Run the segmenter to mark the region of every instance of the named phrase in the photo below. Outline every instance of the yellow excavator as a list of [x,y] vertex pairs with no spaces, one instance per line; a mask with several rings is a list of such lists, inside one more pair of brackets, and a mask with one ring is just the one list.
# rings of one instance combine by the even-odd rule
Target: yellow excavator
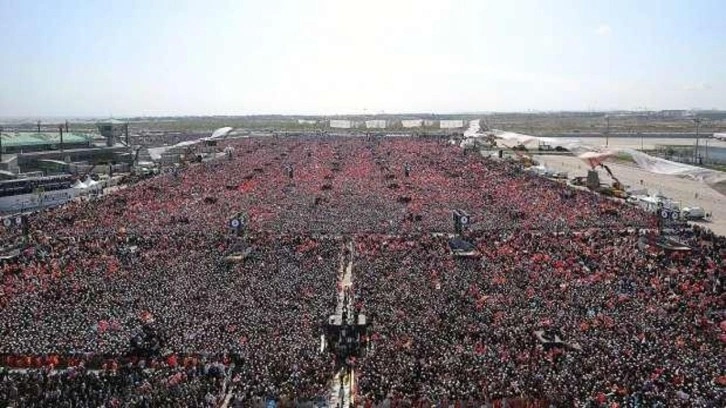
[[613,181],[611,186],[602,186],[599,188],[599,192],[608,195],[624,199],[628,197],[625,187],[620,181],[612,172],[608,166],[601,162],[600,167],[604,168]]
[[537,165],[537,164],[532,157],[526,154],[522,151],[517,149],[512,149],[513,153],[517,156],[519,162],[525,167],[531,167]]

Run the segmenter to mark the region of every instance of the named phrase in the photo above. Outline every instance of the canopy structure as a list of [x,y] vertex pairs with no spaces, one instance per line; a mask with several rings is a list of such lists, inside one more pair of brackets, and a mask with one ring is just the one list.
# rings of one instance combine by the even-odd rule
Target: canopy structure
[[572,138],[562,138],[542,137],[526,135],[508,131],[494,130],[493,132],[494,136],[498,139],[523,145],[541,144],[539,143],[547,144],[553,147],[562,147],[572,152],[583,152],[588,151],[590,147],[584,144],[581,140]]
[[148,150],[149,155],[152,159],[156,161],[161,159],[162,155],[166,152],[173,149],[182,147],[195,145],[199,143],[205,139],[196,139],[194,140],[186,141],[175,144],[170,146],[166,146],[150,148]]
[[726,173],[718,171],[682,163],[675,162],[668,160],[652,156],[634,149],[624,148],[617,149],[606,149],[602,151],[588,151],[577,156],[589,164],[594,167],[615,156],[628,155],[642,169],[652,173],[659,174],[690,178],[711,185],[716,184],[722,181],[726,180]]
[[195,145],[203,141],[222,139],[228,136],[233,129],[232,127],[222,127],[212,132],[211,136],[187,141],[180,142],[174,145],[148,148],[148,153],[152,160],[156,161],[161,160],[163,154],[168,151],[177,148]]
[[208,139],[217,139],[226,137],[233,129],[232,127],[221,127],[223,128],[216,129]]

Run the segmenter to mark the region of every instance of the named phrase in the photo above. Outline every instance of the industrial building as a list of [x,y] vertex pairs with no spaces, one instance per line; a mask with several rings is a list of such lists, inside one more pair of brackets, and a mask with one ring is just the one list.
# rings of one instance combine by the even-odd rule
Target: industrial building
[[[69,131],[69,125],[59,126],[57,132],[40,131],[40,124],[37,132],[3,130],[0,134],[0,177],[5,179],[20,177],[26,173],[56,174],[73,172],[82,169],[99,167],[93,171],[102,172],[111,164],[125,164],[131,160],[130,148],[127,143],[129,136],[127,123],[115,119],[96,123],[100,134],[73,132]],[[105,143],[100,139],[105,137]]]
[[67,149],[86,148],[92,145],[93,138],[89,135],[77,133],[68,133],[62,134],[58,132],[2,132],[0,139],[0,151],[4,154],[23,153]]

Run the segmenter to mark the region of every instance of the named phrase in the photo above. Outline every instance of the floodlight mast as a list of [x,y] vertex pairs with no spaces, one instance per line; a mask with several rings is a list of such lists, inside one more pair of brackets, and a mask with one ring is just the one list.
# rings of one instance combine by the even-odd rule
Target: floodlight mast
[[605,147],[608,147],[609,145],[610,124],[610,115],[606,115],[605,117],[607,126],[606,124],[605,141]]
[[695,122],[696,126],[696,142],[694,154],[694,164],[699,164],[699,149],[700,129],[700,125],[703,119],[704,118],[698,117],[696,117],[692,120]]

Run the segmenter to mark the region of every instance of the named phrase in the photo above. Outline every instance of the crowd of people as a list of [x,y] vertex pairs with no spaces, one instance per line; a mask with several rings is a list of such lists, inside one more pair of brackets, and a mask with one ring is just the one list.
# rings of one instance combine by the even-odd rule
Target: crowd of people
[[122,366],[113,370],[91,370],[81,366],[60,370],[52,370],[48,367],[13,372],[0,368],[0,400],[9,406],[26,407],[32,408],[39,407],[123,407],[127,406],[144,407],[218,407],[222,401],[220,390],[224,389],[225,375],[223,368],[210,364],[195,363],[187,366],[169,367],[165,369],[144,369],[137,366]]
[[[358,363],[360,396],[373,401],[395,398],[404,401],[435,401],[443,396],[451,400],[491,401],[515,395],[560,406],[719,406],[725,405],[723,361],[724,334],[722,322],[724,299],[722,283],[724,268],[721,259],[726,243],[700,231],[687,239],[694,252],[684,257],[640,250],[638,231],[600,229],[573,233],[473,233],[471,238],[482,256],[454,259],[447,249],[447,238],[415,237],[359,240],[355,278],[360,306],[374,324],[369,355]],[[562,334],[564,342],[550,349],[534,333],[554,329]]]
[[[319,350],[323,323],[334,310],[342,244],[351,238],[357,247],[354,277],[358,305],[372,321],[371,351],[357,362],[361,405],[389,404],[393,401],[495,401],[507,397],[523,397],[534,404],[670,402],[716,404],[723,401],[719,354],[726,339],[719,327],[722,310],[723,241],[700,230],[683,237],[695,249],[684,256],[670,256],[641,250],[638,230],[655,227],[655,218],[641,210],[522,171],[517,163],[481,157],[439,140],[388,138],[299,137],[231,140],[233,155],[167,172],[103,197],[33,214],[28,218],[27,247],[14,257],[0,261],[0,365],[5,366],[0,391],[18,406],[57,406],[48,401],[91,401],[88,405],[139,404],[157,406],[180,397],[187,406],[217,405],[228,391],[230,406],[252,406],[274,399],[283,406],[308,403],[328,394],[334,359]],[[431,234],[453,232],[451,210],[466,210],[474,222],[465,233],[483,256],[473,259],[452,259],[445,238]],[[554,348],[544,352],[532,331],[554,326],[582,350]],[[245,220],[240,232],[229,227],[232,217]],[[153,342],[139,341],[150,326],[154,331]],[[221,366],[210,375],[204,364]],[[174,375],[178,384],[167,386]]]

